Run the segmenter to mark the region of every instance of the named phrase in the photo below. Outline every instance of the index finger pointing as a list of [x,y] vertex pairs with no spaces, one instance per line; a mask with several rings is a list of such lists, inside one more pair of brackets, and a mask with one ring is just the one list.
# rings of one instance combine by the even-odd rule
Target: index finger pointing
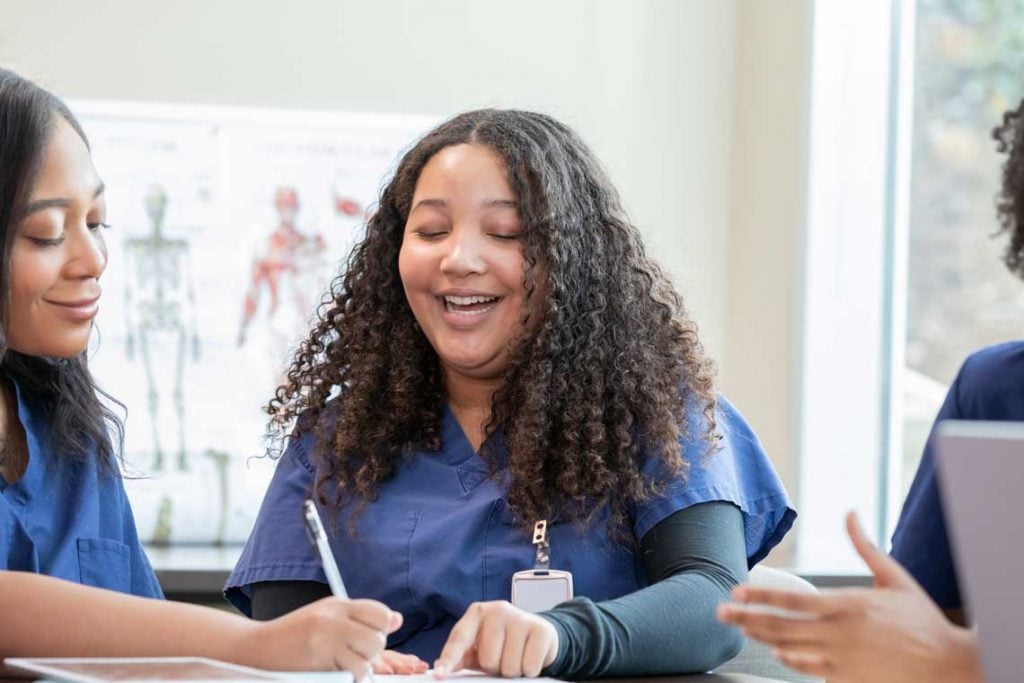
[[450,633],[447,641],[434,667],[434,677],[440,679],[461,668],[465,653],[475,644],[481,621],[480,608],[474,604],[456,624]]

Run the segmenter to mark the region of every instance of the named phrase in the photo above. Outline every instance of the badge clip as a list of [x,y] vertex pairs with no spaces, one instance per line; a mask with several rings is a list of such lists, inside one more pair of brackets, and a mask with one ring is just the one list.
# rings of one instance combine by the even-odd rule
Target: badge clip
[[533,543],[536,547],[535,562],[535,569],[549,569],[550,565],[550,547],[547,536],[547,520],[540,520],[534,525],[533,539]]
[[567,571],[550,569],[550,545],[548,537],[548,520],[540,520],[534,526],[532,541],[536,549],[534,569],[515,572],[512,577],[511,596],[511,603],[522,610],[535,613],[544,611],[573,598],[573,585],[572,574]]

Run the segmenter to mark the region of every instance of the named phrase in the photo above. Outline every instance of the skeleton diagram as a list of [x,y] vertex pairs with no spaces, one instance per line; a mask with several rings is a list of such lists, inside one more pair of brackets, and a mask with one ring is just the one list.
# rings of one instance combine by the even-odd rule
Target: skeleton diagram
[[[187,470],[185,439],[184,366],[190,340],[193,362],[198,361],[200,349],[196,321],[195,298],[191,275],[189,245],[186,239],[168,239],[163,232],[163,222],[168,198],[162,187],[152,185],[143,201],[153,230],[145,237],[127,239],[124,244],[126,265],[125,293],[126,315],[126,354],[129,361],[134,359],[136,343],[139,349],[147,383],[147,394],[156,470],[161,472],[164,467],[164,453],[160,435],[161,403],[165,401],[167,391],[166,368],[173,368],[170,390],[177,430],[177,463],[180,470]],[[165,351],[170,344],[170,355]]]
[[[219,504],[218,517],[215,537],[210,541],[214,545],[224,545],[226,541],[230,501],[230,491],[228,471],[231,459],[227,452],[213,449],[206,449],[204,455],[213,463],[217,476]],[[157,510],[157,518],[148,544],[156,546],[168,546],[174,542],[174,512],[175,508],[173,494],[168,493],[162,496]],[[195,475],[189,474],[190,479]],[[189,491],[191,495],[195,491]]]
[[[298,196],[295,188],[279,187],[275,194],[275,206],[279,219],[278,225],[260,246],[260,250],[253,258],[249,285],[244,301],[242,319],[238,336],[238,346],[245,345],[249,327],[258,310],[261,293],[265,287],[269,295],[269,306],[266,313],[266,321],[270,336],[274,365],[280,365],[296,332],[302,330],[311,311],[313,299],[324,287],[324,257],[325,241],[319,233],[304,234],[295,227],[295,218],[299,207]],[[283,298],[285,306],[278,306]]]

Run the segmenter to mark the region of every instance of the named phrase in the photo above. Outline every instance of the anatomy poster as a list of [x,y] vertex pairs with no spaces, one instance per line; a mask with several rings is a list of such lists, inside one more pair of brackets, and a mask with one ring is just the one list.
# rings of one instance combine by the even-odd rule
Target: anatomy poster
[[109,261],[89,360],[100,386],[126,406],[126,482],[142,540],[157,544],[231,544],[245,541],[276,463],[263,458],[266,415],[261,410],[282,378],[292,351],[309,329],[314,310],[357,239],[401,152],[438,121],[431,117],[273,111],[87,101],[72,103],[90,140],[95,164],[107,187]]

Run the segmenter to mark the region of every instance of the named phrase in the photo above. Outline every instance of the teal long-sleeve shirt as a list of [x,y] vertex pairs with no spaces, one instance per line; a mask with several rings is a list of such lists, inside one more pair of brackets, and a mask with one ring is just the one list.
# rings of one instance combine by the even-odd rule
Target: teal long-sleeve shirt
[[558,630],[559,652],[554,662],[543,671],[544,675],[572,679],[645,676],[709,671],[737,654],[744,640],[736,629],[719,623],[714,615],[718,604],[729,599],[730,590],[748,576],[741,511],[729,502],[706,502],[677,512],[653,527],[640,542],[649,586],[621,598],[597,603],[585,598],[576,598],[541,614]]

